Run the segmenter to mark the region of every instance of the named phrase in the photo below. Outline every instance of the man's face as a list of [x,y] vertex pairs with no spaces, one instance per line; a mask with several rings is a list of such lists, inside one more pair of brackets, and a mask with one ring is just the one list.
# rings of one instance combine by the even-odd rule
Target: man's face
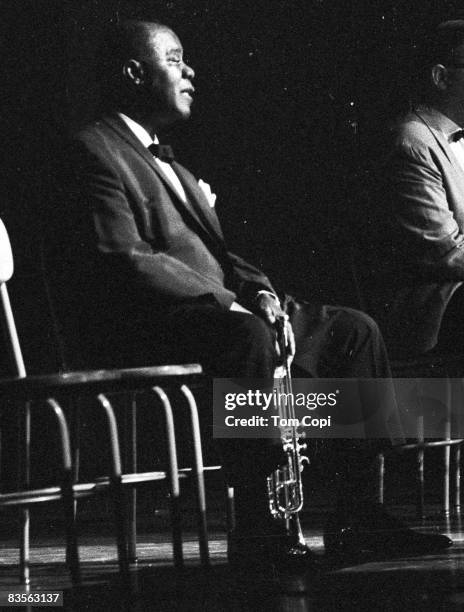
[[194,71],[184,63],[182,46],[177,36],[171,31],[167,29],[153,29],[150,34],[145,53],[141,63],[144,69],[144,87],[148,102],[152,107],[157,120],[162,125],[167,125],[179,119],[187,119],[190,115],[194,89],[192,83]]

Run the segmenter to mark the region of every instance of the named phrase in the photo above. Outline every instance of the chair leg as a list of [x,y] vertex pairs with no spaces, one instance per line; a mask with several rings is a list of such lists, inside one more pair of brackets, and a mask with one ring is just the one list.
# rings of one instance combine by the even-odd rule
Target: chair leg
[[461,449],[459,443],[455,448],[454,452],[455,480],[455,500],[454,507],[456,512],[460,514],[460,505],[461,493],[460,489],[461,479]]
[[66,560],[70,569],[72,580],[74,585],[79,585],[81,581],[78,547],[75,509],[74,488],[73,490],[74,478],[72,456],[72,451],[69,430],[63,409],[55,399],[49,398],[47,402],[54,412],[59,426],[62,457],[63,473],[63,477],[61,491],[65,522],[66,536]]
[[[20,486],[25,489],[28,488],[30,481],[30,450],[31,428],[31,407],[29,402],[26,402],[19,414],[20,424],[20,467],[19,472]],[[20,583],[26,585],[30,584],[30,512],[28,508],[24,508],[20,510],[20,562],[19,566],[20,576],[19,575]]]
[[[81,413],[78,406],[74,404],[72,412],[72,421],[71,436],[72,442],[73,464],[73,475],[74,483],[78,483],[80,472],[80,451],[81,429]],[[77,500],[74,501],[74,512],[77,517]]]
[[[72,463],[71,476],[72,478],[71,487],[79,481],[80,467],[80,445],[81,423],[81,414],[78,406],[71,402],[70,406],[72,415],[71,428],[71,443]],[[77,513],[78,509],[77,502],[73,494],[72,505],[72,517],[67,514],[68,511],[65,505],[65,518],[67,529],[76,534],[76,547],[77,545]],[[67,535],[68,543],[66,550],[66,562],[72,574],[73,572],[72,568],[74,563],[73,558],[74,554],[69,545],[70,540]]]
[[419,448],[417,452],[417,514],[418,518],[423,519],[424,517],[424,489],[425,485],[424,476],[424,448]]
[[30,513],[28,508],[20,510],[20,562],[19,566],[20,574],[19,578],[21,584],[27,585],[30,584]]
[[197,497],[198,519],[198,531],[200,554],[201,564],[206,567],[210,566],[206,510],[206,499],[204,477],[204,469],[200,430],[198,412],[195,399],[191,391],[186,385],[182,385],[181,390],[187,400],[190,411],[192,432],[194,451],[194,474]]
[[[174,566],[179,569],[184,567],[183,552],[182,521],[179,495],[171,490],[169,497],[169,508],[172,526],[173,548]],[[171,482],[175,477],[172,472],[170,475]]]
[[104,394],[99,394],[97,400],[104,410],[106,416],[110,441],[111,477],[110,478],[112,499],[114,512],[119,564],[121,577],[124,585],[130,593],[131,589],[126,531],[126,503],[122,483],[122,468],[117,425],[115,414],[110,402]]
[[[137,491],[135,487],[131,487],[129,491],[128,516],[128,547],[129,563],[136,564],[138,560],[137,555],[136,543],[137,535]],[[133,473],[137,473],[137,408],[135,394],[131,398],[131,403],[129,413],[129,427],[127,427],[128,435],[127,443],[129,458],[129,471]]]
[[183,553],[182,530],[182,526],[180,506],[180,491],[178,465],[173,413],[169,399],[163,389],[157,386],[152,389],[158,397],[163,407],[165,418],[166,435],[168,450],[168,472],[170,487],[169,496],[173,543],[173,554],[175,567],[179,569],[184,566]]
[[227,530],[230,534],[235,528],[236,524],[235,511],[235,507],[234,488],[227,485],[226,490],[226,512]]
[[125,508],[126,506],[123,487],[120,476],[116,478],[112,478],[111,487],[113,506],[117,544],[119,566],[122,579],[125,584],[130,585],[129,559],[128,554],[126,523],[126,515]]
[[[416,511],[418,518],[423,519],[424,517],[424,489],[425,485],[424,476],[424,461],[425,457],[424,448],[418,448],[416,457],[417,465],[417,496]],[[417,440],[420,444],[424,442],[424,418],[421,414],[417,419]]]
[[75,501],[73,491],[74,478],[71,471],[65,473],[62,487],[63,505],[65,521],[66,537],[66,559],[71,575],[72,581],[74,586],[80,585],[82,581],[81,576],[78,547],[77,529],[75,511]]
[[[20,346],[8,292],[6,282],[0,282],[0,299],[2,315],[2,326],[6,335],[6,347],[9,354],[9,364],[15,377],[26,378],[26,371]],[[23,410],[19,410],[19,429],[20,433],[19,446],[19,457],[24,459],[20,466],[19,475],[21,487],[27,488],[30,480],[30,402],[25,402]],[[20,510],[20,574],[19,579],[21,584],[30,584],[29,556],[30,538],[30,519],[29,508]],[[3,237],[7,250],[7,260],[12,257],[11,250],[8,254],[9,246],[9,240],[4,226],[0,223],[0,230],[3,230]]]
[[[444,471],[443,494],[443,513],[445,517],[449,517],[450,513],[450,477],[451,479],[450,470],[451,446],[447,444],[444,448]],[[446,419],[444,424],[445,428],[445,440],[449,441],[451,438],[451,405],[452,401],[450,384],[448,384],[447,411]]]
[[383,453],[380,453],[377,458],[378,464],[378,474],[379,478],[378,483],[378,502],[383,505],[384,501],[384,491],[385,469],[385,457]]
[[443,492],[443,513],[445,517],[448,517],[450,513],[450,452],[451,450],[449,445],[444,447],[444,469]]

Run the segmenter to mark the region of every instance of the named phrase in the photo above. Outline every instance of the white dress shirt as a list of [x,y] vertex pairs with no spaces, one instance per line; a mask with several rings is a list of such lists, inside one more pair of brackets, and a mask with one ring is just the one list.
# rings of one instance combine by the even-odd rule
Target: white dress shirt
[[453,140],[454,133],[459,130],[454,130],[453,134],[449,134],[448,140],[450,147],[455,155],[459,163],[464,171],[464,138],[460,138],[459,140]]
[[[157,144],[160,142],[156,136],[153,141],[150,135],[146,130],[146,129],[129,117],[122,113],[118,113],[119,117],[124,121],[127,126],[140,141],[144,147],[148,148],[152,144]],[[177,175],[170,164],[154,156],[156,162],[179,196],[183,202],[188,201],[183,187]]]
[[454,139],[454,135],[462,130],[461,127],[448,117],[436,109],[427,107],[427,112],[438,115],[440,120],[441,132],[442,132],[458,162],[464,172],[464,137],[457,140]]

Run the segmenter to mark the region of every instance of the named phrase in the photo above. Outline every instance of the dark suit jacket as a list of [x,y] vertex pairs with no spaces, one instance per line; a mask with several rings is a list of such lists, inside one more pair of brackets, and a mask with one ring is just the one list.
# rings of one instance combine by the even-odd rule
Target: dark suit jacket
[[185,190],[188,202],[182,201],[149,152],[132,133],[118,116],[114,115],[96,121],[81,131],[74,140],[71,150],[66,153],[68,172],[61,189],[60,197],[54,199],[51,219],[48,224],[54,234],[47,243],[54,245],[48,252],[49,267],[54,276],[53,285],[60,288],[57,301],[61,320],[79,319],[73,331],[83,339],[119,337],[119,345],[136,336],[140,337],[152,327],[162,323],[163,314],[171,313],[180,303],[208,303],[227,310],[235,299],[247,307],[259,288],[274,291],[268,279],[258,270],[227,250],[215,210],[211,207],[193,175],[175,161],[173,167]]
[[378,200],[382,205],[381,215],[384,220],[371,226],[374,230],[370,236],[373,274],[371,280],[371,314],[378,319],[387,341],[393,351],[424,352],[435,346],[443,315],[451,297],[464,279],[464,173],[443,132],[450,128],[452,122],[433,109],[419,108],[399,123],[393,135],[393,145],[380,181],[383,194]]

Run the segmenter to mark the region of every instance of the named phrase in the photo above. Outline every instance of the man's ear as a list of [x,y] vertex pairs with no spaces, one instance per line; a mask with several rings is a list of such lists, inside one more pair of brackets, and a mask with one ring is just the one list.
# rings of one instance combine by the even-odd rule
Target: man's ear
[[144,72],[142,63],[134,59],[129,59],[131,60],[127,60],[123,67],[123,74],[126,79],[133,84],[138,85],[143,82],[144,78]]
[[441,91],[445,91],[448,87],[450,78],[448,69],[444,65],[440,64],[437,64],[432,67],[431,72],[431,79],[433,84],[437,89]]

